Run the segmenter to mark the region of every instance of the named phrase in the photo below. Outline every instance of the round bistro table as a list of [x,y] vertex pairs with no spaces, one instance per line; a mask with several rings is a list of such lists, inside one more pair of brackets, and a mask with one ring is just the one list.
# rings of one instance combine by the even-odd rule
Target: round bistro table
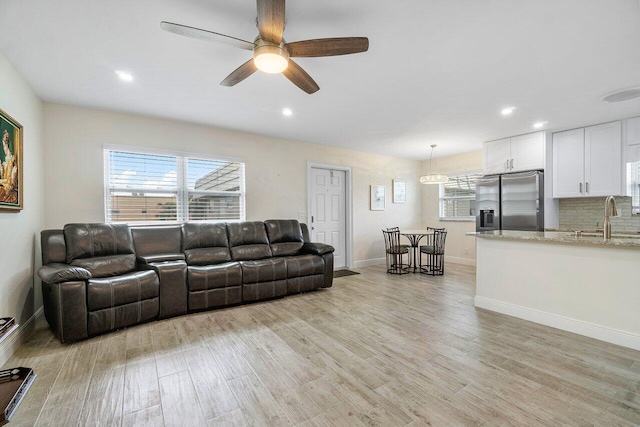
[[427,235],[431,235],[435,232],[431,229],[431,230],[424,229],[422,230],[410,230],[400,231],[400,234],[404,236],[409,240],[410,244],[413,249],[413,273],[416,273],[418,265],[417,260],[419,244],[420,240]]

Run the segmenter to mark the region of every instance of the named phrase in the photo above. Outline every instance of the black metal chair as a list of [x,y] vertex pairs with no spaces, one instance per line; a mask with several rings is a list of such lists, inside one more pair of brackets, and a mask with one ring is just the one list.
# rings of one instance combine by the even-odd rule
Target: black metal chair
[[[389,232],[400,232],[400,228],[398,227],[388,227],[387,230]],[[413,246],[406,244],[402,244],[398,245],[402,248],[406,248],[409,249]],[[409,259],[408,264],[410,268],[411,266],[411,252],[409,252]]]
[[409,250],[407,245],[400,245],[400,234],[399,230],[389,231],[382,230],[385,242],[386,264],[388,274],[408,274],[409,263],[403,263],[403,255],[407,255],[407,262],[409,255]]
[[[445,245],[447,230],[443,228],[429,228],[427,229],[434,230],[433,235],[427,235],[427,244],[420,246],[420,273],[432,275],[444,275],[444,263]],[[423,264],[422,256],[424,253],[427,257],[427,263]]]

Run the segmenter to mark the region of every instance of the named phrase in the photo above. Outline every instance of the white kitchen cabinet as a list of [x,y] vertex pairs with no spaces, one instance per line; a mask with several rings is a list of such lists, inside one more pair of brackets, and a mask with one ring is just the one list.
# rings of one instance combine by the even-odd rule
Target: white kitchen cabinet
[[584,129],[577,129],[553,134],[553,194],[554,198],[574,198],[583,196],[584,186]]
[[510,167],[512,172],[539,169],[544,169],[545,163],[545,140],[543,131],[519,136],[511,137],[511,158]]
[[510,152],[510,147],[511,139],[509,138],[483,143],[483,172],[487,174],[509,172],[509,162],[511,157]]
[[560,198],[600,197],[610,195],[619,195],[623,194],[622,184],[621,121],[557,133],[553,134],[553,198]]
[[538,132],[530,134],[524,135],[483,143],[483,171],[485,174],[498,173],[504,173],[538,169],[544,169],[545,163],[545,143],[544,132]]
[[626,145],[631,146],[640,145],[640,116],[635,118],[629,119],[626,122]]

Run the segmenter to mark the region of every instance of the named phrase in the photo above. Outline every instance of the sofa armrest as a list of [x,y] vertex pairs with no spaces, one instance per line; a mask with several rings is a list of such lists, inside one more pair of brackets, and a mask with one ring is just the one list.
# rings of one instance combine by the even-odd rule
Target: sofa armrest
[[83,281],[92,277],[92,275],[87,269],[60,263],[52,263],[41,267],[38,271],[39,276],[45,283],[53,284],[71,281]]
[[333,246],[321,243],[305,243],[301,249],[301,253],[317,255],[324,255],[330,253],[332,253],[336,250]]
[[147,265],[152,263],[156,263],[174,261],[185,261],[185,255],[181,253],[178,254],[164,254],[141,256],[137,256],[137,260],[139,264],[143,265]]
[[187,265],[184,260],[152,262],[146,264],[141,263],[140,268],[146,270],[153,270],[158,275],[159,281],[159,318],[162,319],[187,313],[188,308]]
[[87,304],[86,281],[68,281],[61,283],[42,283],[44,310],[46,318],[55,336],[63,343],[77,341],[88,337],[87,324],[88,313],[87,310]]

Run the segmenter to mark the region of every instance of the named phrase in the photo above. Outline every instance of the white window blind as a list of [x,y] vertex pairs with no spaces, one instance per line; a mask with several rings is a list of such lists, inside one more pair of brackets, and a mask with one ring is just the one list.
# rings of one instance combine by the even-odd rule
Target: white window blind
[[440,220],[475,220],[475,195],[477,179],[483,175],[479,174],[462,174],[455,176],[450,176],[448,182],[440,185]]
[[634,162],[632,163],[627,163],[627,195],[630,195],[632,199],[632,214],[636,215],[640,214],[640,162]]
[[174,222],[195,221],[240,221],[245,219],[244,173],[244,164],[239,162],[133,152],[105,149],[105,222],[148,223],[170,221]]

